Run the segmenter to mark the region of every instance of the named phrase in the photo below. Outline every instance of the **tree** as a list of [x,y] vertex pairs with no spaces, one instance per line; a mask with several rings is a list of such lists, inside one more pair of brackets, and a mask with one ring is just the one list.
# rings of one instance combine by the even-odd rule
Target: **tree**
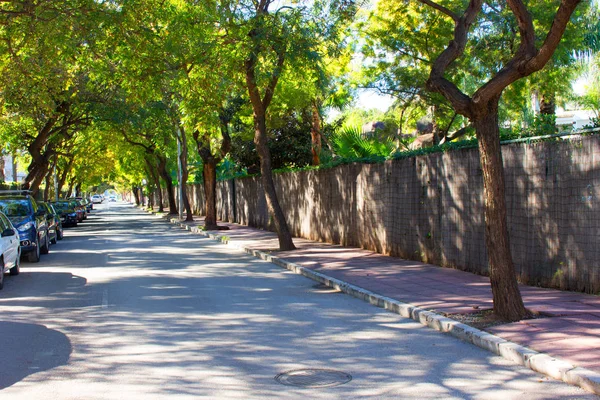
[[55,2],[5,2],[0,11],[0,102],[4,116],[8,116],[9,123],[22,129],[15,129],[11,141],[15,148],[27,149],[32,157],[24,186],[36,192],[44,180],[61,141],[67,140],[89,121],[85,104],[93,100],[86,82],[89,70],[86,65],[89,55],[88,50],[95,42],[93,33],[103,17],[103,6],[91,0],[59,0]]
[[[272,216],[278,236],[280,250],[294,250],[295,246],[276,193],[272,174],[271,157],[267,142],[267,112],[272,100],[286,60],[288,44],[281,32],[276,31],[282,29],[281,20],[269,14],[269,7],[271,3],[269,0],[262,0],[255,4],[255,16],[251,19],[252,27],[248,33],[251,43],[251,48],[244,62],[244,69],[247,88],[254,114],[255,136],[255,143],[260,159],[262,183],[268,208]],[[260,58],[267,60],[272,57],[271,65],[267,72],[270,78],[265,81],[261,96],[261,89],[260,66],[265,67],[266,61],[260,65]],[[275,23],[271,26],[268,22]]]
[[[313,111],[309,108],[302,110],[289,110],[285,113],[277,116],[276,121],[272,119],[268,133],[268,144],[272,159],[272,166],[274,170],[304,167],[311,164],[312,154],[312,137],[306,134],[312,130]],[[258,174],[260,170],[260,161],[253,140],[253,130],[252,126],[237,125],[232,137],[231,159],[240,167],[246,170],[248,174]]]
[[[359,22],[358,27],[365,41],[362,51],[365,60],[357,78],[358,85],[395,98],[394,103],[389,112],[395,114],[398,127],[398,138],[415,131],[416,124],[423,119],[431,120],[435,136],[441,139],[449,132],[463,125],[465,118],[457,115],[447,100],[441,94],[426,91],[426,83],[433,60],[443,49],[447,42],[446,37],[451,31],[451,27],[441,22],[439,15],[424,8],[417,2],[402,3],[384,0],[379,2],[367,20]],[[482,74],[481,68],[474,59],[460,60],[460,66],[448,72],[467,89],[471,90]],[[460,72],[465,70],[471,72],[467,75]]]
[[[131,110],[127,111],[127,107],[123,107],[124,115],[115,115],[111,123],[115,131],[120,133],[125,143],[132,146],[136,146],[142,149],[146,158],[146,165],[151,165],[156,171],[165,184],[170,214],[178,214],[178,209],[175,198],[175,194],[170,165],[166,153],[171,152],[173,125],[167,115],[167,106],[160,101],[150,103],[143,107],[131,106]],[[144,164],[139,164],[140,171],[144,170]]]
[[508,237],[504,176],[499,136],[499,104],[502,93],[509,85],[542,69],[550,59],[560,42],[568,23],[580,0],[562,0],[549,27],[545,26],[546,31],[540,44],[537,40],[540,28],[536,30],[534,17],[526,5],[520,0],[507,0],[507,5],[516,22],[515,30],[518,34],[516,50],[496,72],[492,73],[486,83],[478,87],[470,97],[446,76],[447,72],[458,59],[465,55],[470,34],[476,37],[485,31],[485,21],[478,19],[482,24],[477,29],[473,28],[484,8],[482,0],[471,0],[463,11],[457,12],[448,7],[430,0],[418,0],[423,4],[439,12],[454,24],[452,35],[446,48],[435,58],[427,82],[428,90],[442,94],[450,103],[456,112],[470,119],[474,126],[479,144],[481,165],[483,173],[487,251],[495,314],[508,321],[518,321],[527,315],[518,287]]
[[329,39],[328,30],[339,20],[352,18],[356,7],[352,1],[302,1],[284,5],[272,10],[270,6],[278,4],[271,0],[247,1],[239,0],[230,3],[220,11],[225,40],[231,50],[231,54],[239,61],[253,112],[255,146],[260,158],[261,179],[267,204],[278,237],[280,250],[290,250],[295,248],[290,231],[276,193],[272,173],[272,162],[268,144],[267,126],[270,107],[278,102],[277,90],[280,79],[296,68],[303,69],[320,68],[319,44]]
[[[231,148],[230,126],[231,122],[236,114],[244,104],[245,100],[242,97],[236,96],[232,98],[222,100],[216,116],[220,122],[216,123],[219,127],[217,136],[210,133],[214,133],[214,129],[201,128],[200,126],[194,131],[193,135],[197,145],[197,150],[202,160],[203,175],[203,182],[206,208],[205,211],[205,225],[206,230],[226,229],[218,226],[217,222],[216,195],[217,171],[217,166],[227,155]],[[215,122],[211,122],[209,118],[204,120],[208,127],[215,126]],[[215,116],[213,111],[207,115]]]

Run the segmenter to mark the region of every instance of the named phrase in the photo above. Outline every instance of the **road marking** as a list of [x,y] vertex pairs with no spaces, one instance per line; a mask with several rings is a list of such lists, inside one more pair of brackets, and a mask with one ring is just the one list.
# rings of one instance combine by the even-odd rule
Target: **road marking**
[[104,289],[102,299],[102,308],[108,308],[108,289]]

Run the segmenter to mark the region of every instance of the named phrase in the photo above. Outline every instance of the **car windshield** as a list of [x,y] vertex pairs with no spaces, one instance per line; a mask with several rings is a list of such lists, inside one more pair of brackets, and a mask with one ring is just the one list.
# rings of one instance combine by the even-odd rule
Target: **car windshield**
[[28,200],[0,200],[0,210],[6,215],[10,217],[17,217],[28,216],[30,213],[30,208]]
[[58,212],[71,210],[72,208],[69,203],[65,202],[60,202],[58,203],[54,203],[53,205],[54,209]]

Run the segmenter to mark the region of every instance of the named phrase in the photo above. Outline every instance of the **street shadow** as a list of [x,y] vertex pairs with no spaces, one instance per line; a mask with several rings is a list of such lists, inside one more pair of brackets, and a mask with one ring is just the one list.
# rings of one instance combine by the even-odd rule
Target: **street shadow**
[[2,346],[2,360],[0,364],[0,390],[9,387],[31,375],[58,367],[68,363],[72,350],[71,344],[67,336],[60,332],[45,327],[41,325],[8,321],[0,321],[0,335],[4,344]]
[[15,306],[34,307],[49,307],[56,308],[86,306],[90,304],[91,300],[89,294],[85,288],[87,281],[85,278],[68,273],[48,272],[44,272],[41,265],[31,269],[29,265],[26,270],[6,281],[5,287],[0,294],[0,306],[15,307]]

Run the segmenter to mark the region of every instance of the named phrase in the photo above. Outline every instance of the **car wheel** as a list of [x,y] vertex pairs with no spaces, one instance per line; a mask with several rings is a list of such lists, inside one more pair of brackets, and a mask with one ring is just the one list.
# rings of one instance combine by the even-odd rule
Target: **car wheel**
[[57,244],[58,230],[57,228],[55,231],[55,233],[54,238],[50,240],[50,244],[54,245]]
[[40,253],[43,254],[48,254],[49,252],[49,244],[50,246],[48,234],[47,232],[46,234],[44,246],[40,249]]
[[4,261],[3,257],[1,258],[0,259],[0,267],[1,271],[0,278],[0,290],[3,289],[4,281]]
[[58,229],[57,227],[56,236],[58,240],[62,240],[63,238],[63,233],[62,229]]
[[10,275],[13,276],[19,275],[20,271],[20,253],[19,255],[15,261],[15,266],[10,269]]
[[28,261],[34,263],[36,263],[40,261],[40,254],[39,239],[40,238],[36,239],[36,244],[35,249],[31,252],[29,253],[28,257]]

